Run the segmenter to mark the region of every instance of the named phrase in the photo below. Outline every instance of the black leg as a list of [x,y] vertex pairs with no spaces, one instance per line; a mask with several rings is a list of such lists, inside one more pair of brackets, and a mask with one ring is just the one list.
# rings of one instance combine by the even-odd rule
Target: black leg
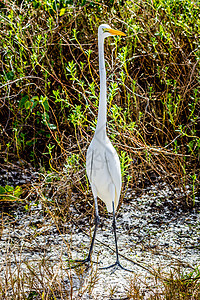
[[73,261],[81,263],[77,265],[72,267],[73,268],[75,268],[85,263],[90,263],[91,261],[91,257],[94,245],[94,243],[95,239],[98,226],[100,222],[100,220],[98,212],[98,208],[97,197],[95,197],[95,226],[93,235],[89,251],[87,258],[83,260],[75,260]]
[[91,261],[91,257],[93,249],[95,239],[98,226],[100,222],[100,220],[99,216],[96,215],[95,218],[95,226],[93,235],[92,240],[90,247],[89,253],[87,259],[85,259],[89,262]]
[[98,212],[98,208],[97,197],[95,197],[94,201],[95,199],[95,227],[93,235],[92,240],[90,247],[89,253],[87,259],[85,259],[89,262],[91,261],[91,257],[93,249],[95,239],[98,226],[100,222],[99,214]]
[[114,202],[113,203],[113,224],[114,236],[115,240],[116,254],[116,263],[119,263],[119,259],[118,246],[117,242],[116,229],[116,219],[115,215]]
[[113,202],[113,224],[114,236],[115,240],[116,254],[116,262],[113,264],[109,266],[100,268],[101,269],[108,269],[114,267],[117,269],[117,267],[119,267],[124,270],[131,272],[132,272],[134,271],[125,268],[120,264],[119,259],[118,246],[117,242],[116,229],[116,219],[115,215],[114,200]]

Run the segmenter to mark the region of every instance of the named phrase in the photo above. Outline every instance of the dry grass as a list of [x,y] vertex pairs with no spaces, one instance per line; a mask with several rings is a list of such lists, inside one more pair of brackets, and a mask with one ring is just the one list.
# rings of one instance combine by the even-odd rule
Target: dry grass
[[[185,209],[199,207],[199,108],[200,103],[199,74],[199,0],[195,3],[189,0],[127,1],[105,1],[101,2],[83,1],[56,1],[52,0],[16,1],[5,0],[0,3],[0,22],[1,26],[0,59],[2,74],[0,78],[0,129],[1,137],[0,152],[0,165],[15,163],[15,168],[19,168],[15,161],[20,161],[20,168],[25,167],[23,160],[30,162],[38,171],[37,183],[23,185],[20,204],[17,190],[6,191],[4,186],[0,187],[0,204],[3,208],[0,229],[0,238],[4,237],[5,228],[14,226],[16,219],[12,218],[13,210],[23,205],[29,213],[32,203],[41,205],[44,219],[37,229],[45,229],[44,221],[49,218],[61,235],[65,228],[64,224],[73,224],[81,228],[82,219],[90,224],[90,217],[93,213],[93,202],[85,172],[85,153],[94,131],[97,113],[99,89],[97,46],[97,29],[100,23],[106,22],[126,32],[127,38],[123,40],[117,38],[106,40],[105,53],[107,64],[108,92],[108,133],[120,156],[123,176],[122,200],[128,188],[133,189],[140,195],[145,187],[158,181],[166,182],[172,191],[178,186],[183,195],[178,198],[172,197],[172,210],[179,206]],[[89,276],[82,270],[74,270],[78,282],[85,282],[75,295],[72,271],[68,270],[60,255],[56,264],[43,257],[33,264],[20,261],[20,250],[16,253],[15,267],[10,259],[16,245],[12,238],[7,236],[6,250],[7,254],[5,264],[1,265],[0,294],[2,299],[77,299],[82,299],[92,293],[98,282],[98,272],[93,268]],[[153,278],[156,287],[159,278],[159,291],[153,292],[148,299],[199,299],[199,269],[185,275],[180,267],[170,274],[154,273]],[[143,299],[143,285],[136,275],[131,281],[124,299]],[[72,206],[79,213],[78,219],[74,220]],[[109,299],[114,299],[115,290],[111,290]],[[100,206],[100,212],[105,216],[104,206]],[[31,238],[33,243],[37,235],[35,231]],[[66,247],[70,257],[70,242]],[[38,250],[31,245],[33,253]],[[62,171],[64,163],[66,171]]]
[[[32,165],[48,169],[60,170],[67,159],[68,165],[83,168],[85,161],[85,151],[91,138],[96,123],[99,88],[97,45],[97,28],[100,23],[106,22],[125,31],[128,37],[122,40],[115,38],[106,41],[105,52],[107,63],[109,136],[120,154],[124,178],[124,182],[138,189],[159,178],[173,187],[178,185],[183,190],[190,184],[191,193],[182,199],[183,206],[194,206],[198,196],[199,186],[198,164],[199,160],[199,74],[199,29],[196,20],[199,13],[199,6],[189,1],[148,1],[144,3],[139,1],[124,2],[123,9],[120,1],[99,4],[88,1],[78,1],[74,7],[70,1],[61,1],[57,3],[53,0],[41,1],[23,3],[4,1],[1,6],[2,40],[1,65],[3,74],[1,78],[2,102],[1,117],[1,162],[23,159],[31,161]],[[83,178],[82,185],[86,185]]]
[[[93,212],[92,202],[87,200],[84,208],[82,196],[76,189],[69,188],[70,182],[64,174],[52,173],[41,177],[40,183],[33,183],[32,188],[29,192],[33,197],[35,193],[35,200],[29,203],[29,194],[24,202],[28,204],[25,213],[24,205],[18,208],[18,212],[11,210],[9,214],[2,214],[2,233],[1,237],[4,242],[3,253],[3,260],[0,267],[0,299],[89,299],[99,299],[97,291],[101,288],[102,272],[94,263],[90,270],[83,266],[76,268],[68,268],[74,266],[72,251],[85,252],[88,248],[88,238],[87,245],[77,245],[81,249],[76,249],[77,240],[72,240],[78,231],[87,236],[92,234],[87,229],[91,221],[90,218]],[[126,283],[126,289],[121,299],[195,299],[199,299],[200,291],[200,272],[198,268],[192,268],[181,261],[176,260],[175,264],[170,266],[171,271],[155,268],[154,264],[138,264],[139,272],[131,274],[130,278]],[[112,299],[118,299],[118,286],[113,285],[103,299]],[[111,249],[109,244],[100,242],[101,247]],[[105,217],[104,207],[100,207],[101,213],[103,220]],[[64,190],[68,190],[68,197],[63,196]],[[150,254],[152,250],[145,248]],[[118,271],[114,276],[119,277]],[[106,276],[110,276],[109,271]]]

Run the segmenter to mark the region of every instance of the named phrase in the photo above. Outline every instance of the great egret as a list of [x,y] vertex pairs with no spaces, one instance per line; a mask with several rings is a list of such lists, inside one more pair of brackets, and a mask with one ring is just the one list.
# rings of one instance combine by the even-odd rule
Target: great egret
[[87,174],[91,187],[95,203],[95,227],[89,252],[88,257],[82,262],[90,262],[98,225],[100,221],[98,210],[97,196],[106,204],[108,212],[113,212],[113,227],[115,240],[116,254],[116,262],[110,266],[103,268],[104,270],[111,267],[118,266],[128,271],[130,271],[121,266],[119,259],[116,231],[116,224],[115,211],[117,208],[119,202],[121,187],[121,176],[120,161],[116,151],[112,145],[106,133],[107,110],[106,87],[106,73],[104,55],[104,40],[106,37],[118,35],[119,36],[127,36],[123,32],[112,29],[108,24],[101,24],[98,29],[98,42],[99,62],[100,84],[100,95],[98,111],[98,118],[95,133],[87,152],[86,161],[86,168]]

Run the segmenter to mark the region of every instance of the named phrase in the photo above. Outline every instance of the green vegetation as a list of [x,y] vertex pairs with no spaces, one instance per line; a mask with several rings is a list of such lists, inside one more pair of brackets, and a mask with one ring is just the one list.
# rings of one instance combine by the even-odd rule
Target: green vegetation
[[[99,85],[97,35],[98,26],[102,23],[107,23],[127,34],[126,38],[115,37],[106,40],[105,51],[108,85],[108,135],[120,155],[123,177],[123,195],[129,186],[137,191],[150,183],[158,180],[166,182],[172,189],[178,186],[184,195],[179,201],[185,208],[198,206],[197,197],[199,197],[200,123],[199,113],[200,105],[200,1],[182,0],[89,1],[85,0],[35,0],[15,1],[9,0],[0,2],[0,63],[1,67],[0,78],[0,163],[14,163],[18,161],[26,161],[36,168],[41,170],[43,180],[39,184],[36,194],[41,196],[45,208],[49,200],[55,207],[55,214],[60,214],[62,220],[67,220],[73,187],[82,194],[84,203],[91,201],[87,196],[89,187],[85,172],[85,154],[95,128],[98,107]],[[165,281],[166,299],[189,299],[193,286],[197,291],[191,299],[198,299],[200,289],[197,285],[198,271],[196,277],[170,277],[169,281]],[[13,201],[22,195],[22,188],[8,186],[0,186],[0,201]],[[127,299],[141,299],[139,288],[134,285]],[[62,215],[58,204],[62,205],[62,198],[66,201]],[[34,299],[37,293],[31,290],[28,299]],[[32,189],[25,193],[26,199],[34,193]],[[177,293],[170,296],[176,288]],[[63,165],[66,170],[63,176]],[[173,205],[178,205],[176,200]]]
[[35,166],[41,165],[47,169],[59,170],[69,155],[76,154],[79,158],[78,163],[84,165],[86,148],[95,128],[98,104],[99,86],[97,36],[97,29],[100,23],[105,22],[126,32],[127,38],[122,40],[117,37],[106,42],[107,73],[108,81],[108,106],[109,134],[119,153],[126,153],[127,157],[122,154],[122,158],[135,163],[130,165],[122,162],[124,175],[128,176],[129,184],[136,186],[139,181],[143,186],[145,177],[149,180],[159,177],[168,182],[180,186],[185,192],[187,184],[191,186],[191,192],[185,199],[188,205],[194,205],[199,185],[198,167],[200,143],[198,128],[199,122],[199,99],[200,95],[199,74],[199,15],[200,11],[198,3],[177,0],[157,1],[112,1],[108,2],[77,1],[75,6],[72,1],[35,1],[1,3],[1,99],[1,159],[8,161],[23,159],[30,162]]
[[12,186],[6,185],[5,188],[1,186],[0,187],[0,201],[14,201],[18,200],[22,192],[22,188],[20,186],[16,186],[15,188]]
[[77,1],[75,6],[72,1],[36,1],[1,2],[1,65],[2,71],[0,79],[1,97],[1,160],[12,161],[19,159],[30,161],[33,165],[59,170],[70,155],[76,154],[78,163],[84,165],[86,148],[95,128],[98,104],[99,86],[97,36],[97,29],[100,23],[105,22],[126,32],[127,38],[122,40],[117,37],[106,42],[107,73],[108,81],[108,106],[109,134],[119,153],[126,153],[127,157],[120,156],[128,161],[134,160],[134,164],[121,163],[126,169],[122,171],[128,178],[129,183],[136,188],[137,182],[144,185],[144,178],[151,180],[156,177],[181,187],[184,192],[189,184],[191,193],[184,199],[188,206],[194,205],[199,185],[198,167],[200,143],[198,128],[199,122],[199,99],[200,95],[199,74],[199,15],[200,11],[198,3],[177,0],[157,1],[112,1],[108,2]]

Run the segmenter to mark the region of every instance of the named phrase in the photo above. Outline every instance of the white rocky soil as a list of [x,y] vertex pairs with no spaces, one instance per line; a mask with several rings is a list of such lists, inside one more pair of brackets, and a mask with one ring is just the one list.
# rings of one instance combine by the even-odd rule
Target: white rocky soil
[[[46,294],[51,293],[51,284],[58,283],[58,288],[65,290],[67,295],[73,295],[71,299],[129,299],[131,285],[135,288],[140,287],[144,299],[156,293],[162,293],[162,286],[160,278],[179,268],[185,272],[190,272],[200,265],[200,211],[194,210],[185,212],[179,208],[173,211],[170,201],[174,203],[182,195],[179,190],[172,191],[164,184],[151,186],[140,196],[136,196],[131,190],[127,191],[125,199],[117,214],[117,228],[118,244],[121,264],[133,272],[128,272],[121,269],[99,269],[103,266],[107,266],[115,262],[115,247],[112,229],[112,214],[105,218],[101,217],[102,223],[99,227],[92,257],[98,264],[93,263],[89,269],[85,265],[78,268],[68,269],[70,259],[80,259],[86,257],[90,243],[93,227],[90,231],[88,222],[79,227],[74,224],[66,224],[66,230],[60,229],[53,220],[48,217],[44,217],[43,210],[40,204],[33,204],[28,212],[17,210],[13,222],[5,213],[2,217],[2,226],[0,244],[0,284],[14,276],[23,278],[24,292],[30,284],[26,286],[25,279],[32,273],[35,279],[32,285],[32,290],[44,289],[45,284],[50,287]],[[13,295],[18,287],[14,284],[7,292],[7,296]],[[74,265],[73,260],[70,265]]]

